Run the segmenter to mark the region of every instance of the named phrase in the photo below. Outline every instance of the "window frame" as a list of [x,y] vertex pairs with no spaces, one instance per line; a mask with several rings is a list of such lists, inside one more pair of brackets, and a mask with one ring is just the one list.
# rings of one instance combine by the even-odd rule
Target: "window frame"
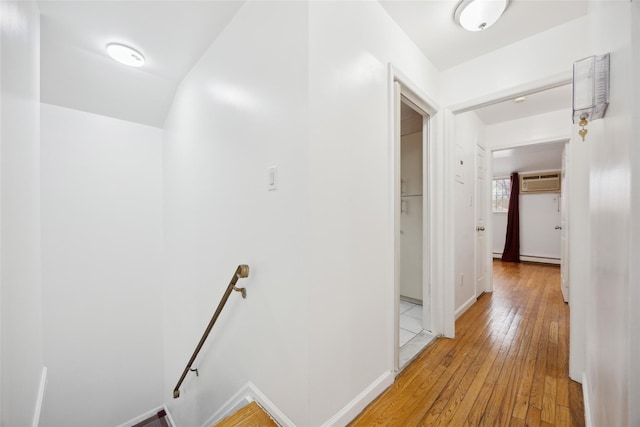
[[[511,181],[510,177],[494,177],[492,180],[492,190],[491,207],[493,213],[507,213],[508,211],[509,200],[511,193]],[[496,181],[501,181],[506,183],[506,192],[505,189],[505,185],[503,184],[501,189],[498,189],[496,185]],[[502,208],[498,207],[502,204]]]

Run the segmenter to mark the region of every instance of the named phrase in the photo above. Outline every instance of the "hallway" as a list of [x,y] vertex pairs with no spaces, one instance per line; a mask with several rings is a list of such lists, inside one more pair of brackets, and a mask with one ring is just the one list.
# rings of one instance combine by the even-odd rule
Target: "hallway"
[[350,425],[355,426],[479,425],[494,426],[583,426],[585,422],[581,385],[568,379],[569,307],[563,303],[560,291],[560,270],[556,266],[494,262],[494,293],[481,296],[475,304],[456,321],[456,338],[452,340],[441,338],[426,350],[396,378],[395,383],[365,409]]

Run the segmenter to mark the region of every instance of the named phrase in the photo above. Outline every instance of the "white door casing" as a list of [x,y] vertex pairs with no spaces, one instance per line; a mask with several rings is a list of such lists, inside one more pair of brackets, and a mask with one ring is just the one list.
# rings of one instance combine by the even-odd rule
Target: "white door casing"
[[486,149],[479,144],[476,144],[476,161],[475,198],[476,202],[475,207],[476,228],[475,239],[475,297],[488,290],[488,268],[490,255],[488,250],[487,231],[488,226],[487,215],[488,198],[487,185],[487,159]]
[[568,147],[566,143],[562,153],[562,166],[560,204],[561,228],[560,232],[561,238],[561,289],[564,301],[569,302],[569,225],[568,221],[569,215],[569,199],[568,195],[569,183],[569,178],[568,169],[570,166],[570,161]]

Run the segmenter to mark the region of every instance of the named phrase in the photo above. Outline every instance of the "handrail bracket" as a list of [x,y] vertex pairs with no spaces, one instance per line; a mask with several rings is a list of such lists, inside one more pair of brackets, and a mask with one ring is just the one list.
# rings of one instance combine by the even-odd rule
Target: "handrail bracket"
[[235,287],[234,285],[233,289],[234,291],[242,293],[241,294],[243,299],[246,299],[246,294],[247,296],[246,289],[246,288],[242,287],[244,288]]

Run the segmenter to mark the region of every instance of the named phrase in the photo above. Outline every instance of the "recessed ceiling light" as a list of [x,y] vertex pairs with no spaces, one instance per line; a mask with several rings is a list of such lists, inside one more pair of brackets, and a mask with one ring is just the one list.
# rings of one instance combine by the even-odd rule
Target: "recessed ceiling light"
[[454,14],[454,20],[465,29],[469,31],[481,31],[487,29],[498,20],[507,7],[509,0],[462,0],[458,5]]
[[106,46],[107,52],[111,58],[123,64],[134,67],[140,67],[144,65],[145,61],[144,56],[138,51],[126,45],[118,43],[111,43]]
[[522,97],[518,97],[513,100],[514,103],[524,103],[522,102],[526,101],[527,97],[525,96],[520,96]]

